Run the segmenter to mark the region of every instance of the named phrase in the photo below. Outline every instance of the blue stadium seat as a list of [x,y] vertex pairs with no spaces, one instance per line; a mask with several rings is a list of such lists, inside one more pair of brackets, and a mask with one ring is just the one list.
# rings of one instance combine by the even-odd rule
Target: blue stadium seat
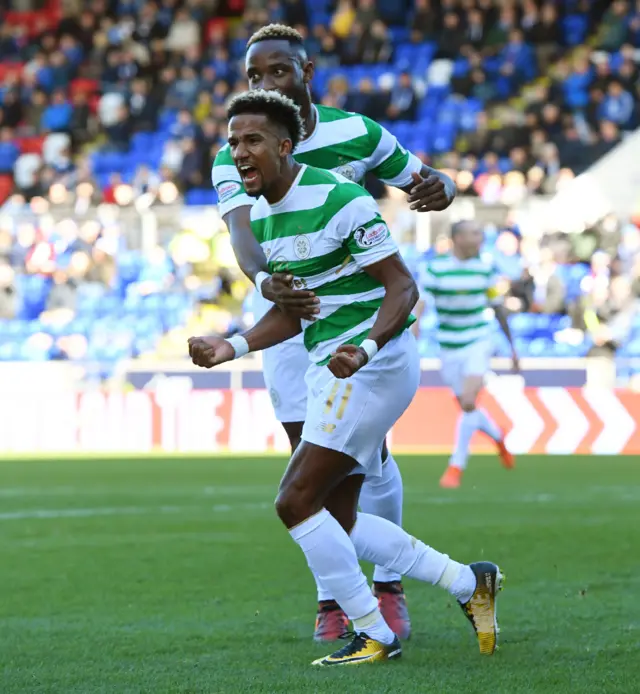
[[19,318],[28,319],[35,319],[44,311],[51,282],[49,278],[42,275],[19,275],[15,278],[18,290],[19,306],[17,313]]
[[16,342],[12,341],[10,342],[0,343],[0,361],[5,362],[16,361],[20,359],[21,345]]
[[161,111],[159,116],[158,123],[160,130],[167,132],[175,122],[177,117],[177,111],[170,109],[166,109]]
[[408,27],[404,26],[389,26],[389,32],[392,42],[396,45],[401,44],[408,41],[410,33]]
[[185,203],[188,205],[198,206],[199,205],[203,206],[217,204],[217,194],[215,190],[211,189],[193,189],[186,192],[185,197]]

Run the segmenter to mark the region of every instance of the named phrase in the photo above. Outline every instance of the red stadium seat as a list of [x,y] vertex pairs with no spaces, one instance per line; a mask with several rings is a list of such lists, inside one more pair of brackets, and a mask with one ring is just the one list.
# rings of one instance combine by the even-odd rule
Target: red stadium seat
[[70,93],[72,97],[76,94],[81,92],[87,95],[91,95],[97,92],[99,88],[99,83],[97,80],[85,78],[76,78],[70,84]]
[[205,43],[208,44],[211,42],[212,35],[217,32],[222,31],[226,37],[228,32],[226,20],[221,18],[215,18],[208,21],[206,28],[205,35]]
[[14,11],[8,12],[5,16],[6,23],[12,26],[24,26],[30,36],[36,33],[43,30],[43,28],[54,29],[58,23],[60,14],[58,10],[19,12]]
[[0,82],[2,82],[10,75],[21,75],[24,65],[25,64],[19,63],[0,63]]
[[11,193],[13,189],[13,179],[11,175],[7,174],[0,174],[0,204],[4,203]]
[[89,108],[91,113],[94,115],[97,113],[100,100],[101,96],[97,93],[94,93],[89,96],[88,103]]
[[33,137],[29,137],[19,138],[17,141],[22,154],[34,153],[40,155],[42,152],[45,136],[35,136]]

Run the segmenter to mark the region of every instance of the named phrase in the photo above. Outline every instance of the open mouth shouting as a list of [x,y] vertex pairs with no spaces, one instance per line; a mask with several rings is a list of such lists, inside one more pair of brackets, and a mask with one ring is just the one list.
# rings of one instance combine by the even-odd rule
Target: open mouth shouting
[[260,183],[260,175],[257,168],[249,164],[241,164],[238,168],[244,187],[248,192],[257,189]]

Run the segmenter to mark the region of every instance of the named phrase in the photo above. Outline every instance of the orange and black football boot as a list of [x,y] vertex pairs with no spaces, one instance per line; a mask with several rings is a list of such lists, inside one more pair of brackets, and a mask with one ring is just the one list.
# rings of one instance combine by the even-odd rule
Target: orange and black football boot
[[317,642],[335,641],[343,637],[348,631],[349,620],[344,612],[335,600],[325,600],[319,602],[313,639]]
[[372,591],[378,602],[380,611],[385,621],[400,640],[408,640],[411,635],[411,623],[408,611],[406,598],[401,581],[395,581],[393,582],[374,582]]

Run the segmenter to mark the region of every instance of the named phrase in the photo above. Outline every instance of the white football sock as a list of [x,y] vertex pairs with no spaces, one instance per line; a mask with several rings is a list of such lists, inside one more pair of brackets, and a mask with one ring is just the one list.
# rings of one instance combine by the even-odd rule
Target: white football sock
[[503,438],[503,434],[500,428],[483,408],[477,408],[476,410],[478,419],[477,420],[477,428],[497,442]]
[[391,644],[395,638],[393,633],[382,619],[382,624],[377,624],[378,604],[368,585],[367,580],[360,567],[354,546],[347,533],[326,509],[322,510],[293,528],[289,531],[292,538],[303,550],[312,573],[319,578],[321,585],[328,590],[344,611],[350,620],[356,622],[373,615],[374,619],[370,620],[376,636],[368,632],[369,636],[385,644]]
[[389,627],[383,617],[378,608],[372,612],[359,619],[353,620],[353,628],[356,633],[365,633],[371,638],[387,645],[393,642],[394,636]]
[[[383,519],[363,513],[358,513],[355,525],[351,533],[351,537],[359,559],[369,561],[409,577],[436,585],[440,585],[461,601],[466,602],[475,589],[475,576],[469,567],[453,561],[448,556],[437,551],[411,536],[401,528]],[[470,595],[468,591],[469,586],[468,579],[469,575],[473,578]]]
[[469,453],[470,443],[474,433],[479,427],[478,411],[474,410],[471,412],[462,412],[458,420],[457,427],[455,448],[450,460],[450,464],[462,470],[466,469]]
[[[396,462],[390,452],[382,467],[382,473],[380,477],[366,477],[361,492],[359,502],[361,510],[365,513],[380,517],[402,527],[403,487],[401,474]],[[380,566],[375,566],[373,577],[374,582],[393,582],[402,580],[400,574],[388,570]]]
[[320,579],[314,574],[314,579],[316,583],[318,599],[318,602],[324,601],[333,600],[333,597],[329,591],[324,588]]

